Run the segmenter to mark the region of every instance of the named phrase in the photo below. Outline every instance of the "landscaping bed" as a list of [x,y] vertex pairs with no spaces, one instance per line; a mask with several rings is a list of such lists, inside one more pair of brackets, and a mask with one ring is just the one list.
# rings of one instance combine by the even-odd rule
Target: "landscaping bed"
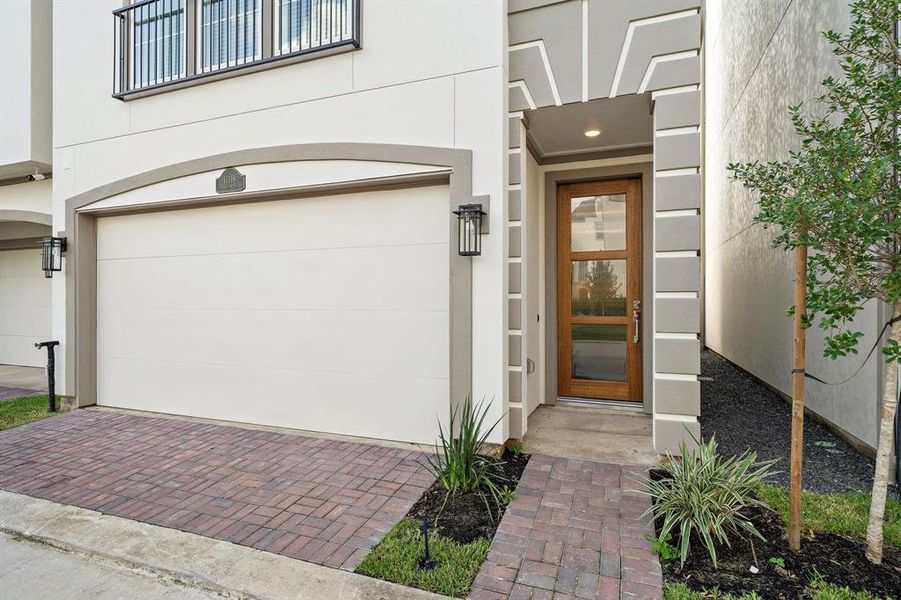
[[[737,455],[749,448],[756,452],[760,460],[778,459],[778,471],[770,481],[776,485],[787,486],[791,430],[791,406],[776,392],[723,358],[708,350],[703,350],[701,357],[701,408],[699,420],[703,439],[708,439],[715,434],[722,455]],[[804,421],[804,455],[803,484],[805,489],[820,492],[843,492],[849,490],[869,492],[872,488],[874,462],[827,429],[824,425],[807,416]],[[898,486],[890,485],[889,494],[899,497]]]
[[[469,493],[454,495],[449,495],[437,480],[421,497],[409,511],[407,517],[421,523],[426,516],[431,527],[435,528],[440,535],[461,544],[467,544],[479,538],[491,540],[494,536],[501,517],[490,496],[484,499],[477,493]],[[503,479],[495,481],[501,489],[506,488],[513,493],[530,457],[526,454],[507,451],[502,456]]]
[[[754,592],[761,598],[772,599],[802,598],[809,596],[812,582],[820,581],[857,592],[868,592],[878,598],[895,598],[901,587],[901,551],[886,544],[882,565],[874,565],[865,558],[864,542],[835,533],[804,528],[800,553],[795,555],[790,552],[785,537],[786,526],[782,515],[775,511],[760,507],[750,507],[744,513],[766,540],[731,537],[731,547],[723,544],[717,545],[717,564],[715,568],[700,539],[691,538],[691,550],[684,565],[677,559],[661,560],[664,580],[671,591],[669,598],[687,597],[677,593],[683,583],[688,590],[708,593],[713,590],[740,598]],[[678,549],[680,542],[677,531],[668,543]],[[657,470],[651,473],[652,479],[667,477],[666,472]],[[655,519],[656,533],[660,534],[662,518]],[[892,503],[891,512],[901,511],[897,503]],[[889,515],[888,520],[896,520],[898,515]],[[756,567],[759,572],[753,573],[751,567]]]
[[[502,462],[500,473],[492,479],[499,489],[504,490],[499,508],[489,493],[479,491],[449,494],[438,480],[420,497],[407,514],[363,560],[356,569],[358,573],[454,597],[465,597],[487,554],[506,506],[515,496],[515,488],[529,460],[529,455],[505,449],[501,457]],[[433,563],[422,569],[421,561],[425,552],[422,524],[425,517],[429,528],[429,548]]]

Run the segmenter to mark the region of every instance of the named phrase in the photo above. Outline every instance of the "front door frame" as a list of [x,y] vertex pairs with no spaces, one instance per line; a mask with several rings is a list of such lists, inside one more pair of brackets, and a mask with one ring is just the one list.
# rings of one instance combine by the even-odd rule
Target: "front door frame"
[[[640,322],[642,297],[642,220],[642,191],[640,178],[628,178],[597,180],[588,182],[560,185],[557,190],[557,282],[558,396],[599,400],[642,401],[642,351]],[[625,212],[626,233],[625,249],[575,253],[570,250],[571,229],[570,204],[572,198],[582,196],[599,196],[621,194],[626,195]],[[572,378],[572,344],[571,333],[573,324],[601,324],[624,325],[626,329],[626,353],[627,365],[625,381],[596,381]],[[580,316],[572,314],[572,297],[570,267],[572,260],[627,260],[627,282],[623,314],[615,316]]]
[[654,403],[654,383],[652,371],[654,343],[653,332],[653,269],[654,263],[653,156],[648,149],[642,148],[634,154],[616,157],[544,164],[538,167],[539,254],[537,266],[523,266],[523,277],[534,277],[538,278],[539,294],[538,318],[539,346],[536,373],[539,377],[539,404],[556,404],[562,398],[558,397],[556,300],[557,296],[556,217],[556,187],[569,183],[633,177],[641,178],[643,194],[642,228],[644,251],[642,259],[643,276],[642,301],[644,310],[641,337],[643,345],[643,400],[641,404],[633,403],[624,406],[638,409],[647,414],[652,414]]

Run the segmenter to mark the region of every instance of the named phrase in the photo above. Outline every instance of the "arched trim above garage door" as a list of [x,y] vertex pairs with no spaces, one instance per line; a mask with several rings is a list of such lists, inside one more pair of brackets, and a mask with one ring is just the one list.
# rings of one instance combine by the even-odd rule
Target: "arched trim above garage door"
[[0,222],[24,222],[52,226],[52,215],[45,213],[35,211],[4,209],[0,209]]
[[[458,402],[471,392],[472,321],[471,314],[471,262],[456,253],[456,222],[451,210],[462,204],[472,202],[472,153],[468,150],[422,146],[358,143],[319,143],[266,147],[229,152],[170,165],[121,179],[69,198],[66,203],[66,227],[69,244],[66,267],[67,295],[67,325],[65,349],[67,389],[74,392],[80,406],[96,404],[96,218],[107,215],[106,211],[80,210],[101,200],[160,182],[236,166],[299,161],[325,161],[342,160],[413,164],[441,167],[449,183],[448,224],[451,242],[448,253],[450,287],[449,344],[450,401]],[[338,193],[345,189],[359,189],[359,182],[342,182],[303,189],[304,194]],[[211,197],[180,200],[178,208],[188,208],[211,204]],[[272,199],[271,193],[226,200],[234,202],[249,202]],[[382,186],[409,184],[411,180],[402,178],[377,182]],[[134,210],[161,210],[159,206],[145,207]],[[118,206],[109,213],[123,211]],[[487,199],[477,200],[487,205]]]

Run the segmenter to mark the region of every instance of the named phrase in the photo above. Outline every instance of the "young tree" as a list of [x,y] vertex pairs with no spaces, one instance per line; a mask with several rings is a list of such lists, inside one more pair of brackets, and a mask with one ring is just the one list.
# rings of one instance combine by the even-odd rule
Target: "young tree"
[[869,300],[877,299],[892,308],[882,351],[887,362],[884,374],[876,463],[867,540],[867,558],[878,564],[882,557],[882,531],[894,419],[897,406],[898,365],[901,358],[901,188],[898,177],[901,160],[898,138],[901,103],[901,57],[898,41],[899,4],[897,0],[855,0],[851,5],[852,25],[847,36],[831,31],[824,34],[840,62],[843,77],[823,80],[824,94],[816,99],[815,112],[802,112],[800,104],[789,108],[794,129],[801,139],[800,148],[783,161],[728,165],[733,177],[760,195],[757,222],[779,228],[773,244],[784,249],[809,248],[806,294],[808,313],[802,316],[807,327],[815,323],[827,332],[825,355],[834,358],[856,354],[862,332],[854,329],[853,319]]

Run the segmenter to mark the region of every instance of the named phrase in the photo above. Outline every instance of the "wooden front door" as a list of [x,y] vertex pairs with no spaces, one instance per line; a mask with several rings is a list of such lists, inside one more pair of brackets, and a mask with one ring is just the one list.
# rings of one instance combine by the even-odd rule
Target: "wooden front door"
[[558,188],[557,252],[558,258],[558,393],[564,397],[633,401],[640,402],[642,397],[641,331],[641,184],[639,179],[622,179],[563,185]]

